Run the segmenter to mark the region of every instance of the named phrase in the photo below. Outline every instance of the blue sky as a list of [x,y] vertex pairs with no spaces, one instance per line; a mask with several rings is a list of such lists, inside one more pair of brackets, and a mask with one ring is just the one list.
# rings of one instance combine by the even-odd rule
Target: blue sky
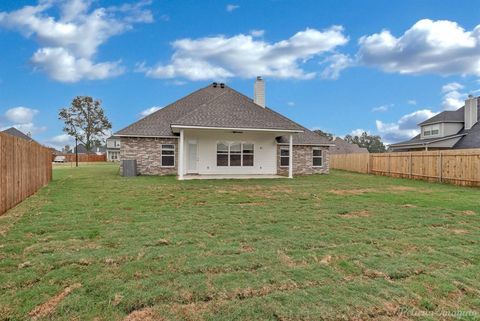
[[162,107],[215,80],[222,81],[251,97],[253,91],[253,80],[256,75],[262,75],[267,81],[267,105],[309,128],[319,128],[341,136],[363,130],[380,135],[389,143],[409,138],[418,132],[415,124],[440,111],[459,108],[468,93],[478,94],[480,69],[480,32],[477,1],[323,1],[209,1],[57,0],[23,1],[1,1],[0,10],[0,128],[14,126],[30,132],[37,141],[60,148],[71,140],[62,133],[62,124],[57,118],[59,108],[67,106],[75,95],[89,95],[101,100],[115,131],[138,119],[149,110]]

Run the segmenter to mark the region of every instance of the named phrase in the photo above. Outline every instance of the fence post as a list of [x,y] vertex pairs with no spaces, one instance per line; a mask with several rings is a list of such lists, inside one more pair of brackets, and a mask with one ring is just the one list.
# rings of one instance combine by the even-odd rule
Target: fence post
[[412,152],[410,152],[409,157],[409,177],[411,180],[412,176]]
[[392,154],[388,153],[388,176],[391,176],[391,155]]
[[439,171],[439,182],[442,183],[443,179],[443,154],[440,150],[439,153],[439,161],[438,159],[439,165],[438,164]]

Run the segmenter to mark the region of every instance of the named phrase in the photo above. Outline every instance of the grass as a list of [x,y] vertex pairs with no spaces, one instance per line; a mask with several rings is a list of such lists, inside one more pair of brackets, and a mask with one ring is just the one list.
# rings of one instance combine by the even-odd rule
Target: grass
[[119,178],[117,167],[110,165],[94,165],[79,168],[57,167],[51,184],[0,218],[0,320],[26,320],[34,309],[60,295],[48,312],[37,316],[39,320],[121,320],[135,311],[143,311],[145,321],[150,315],[155,320],[292,320],[451,319],[445,313],[458,313],[456,319],[472,320],[480,317],[471,312],[480,310],[480,190],[476,189],[335,171],[328,175],[272,180],[177,181],[174,177]]

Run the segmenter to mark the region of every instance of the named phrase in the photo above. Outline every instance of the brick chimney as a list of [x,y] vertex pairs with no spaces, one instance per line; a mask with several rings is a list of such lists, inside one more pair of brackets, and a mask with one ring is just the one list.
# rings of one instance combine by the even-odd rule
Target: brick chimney
[[257,76],[254,86],[254,102],[258,105],[265,108],[266,104],[265,103],[265,83],[261,76]]
[[471,95],[469,95],[469,96],[465,102],[464,114],[465,124],[465,130],[468,130],[472,128],[478,121],[478,97],[475,97]]

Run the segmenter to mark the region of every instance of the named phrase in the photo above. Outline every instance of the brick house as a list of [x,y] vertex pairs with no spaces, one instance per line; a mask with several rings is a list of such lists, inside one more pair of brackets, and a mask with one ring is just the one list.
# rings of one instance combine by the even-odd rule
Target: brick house
[[262,78],[257,77],[254,87],[254,100],[221,83],[213,83],[186,96],[115,133],[121,139],[120,160],[136,160],[138,175],[158,175],[175,174],[180,179],[195,177],[227,176],[280,175],[291,177],[295,174],[329,173],[329,148],[334,145],[325,138],[307,129],[265,106],[265,84]]

